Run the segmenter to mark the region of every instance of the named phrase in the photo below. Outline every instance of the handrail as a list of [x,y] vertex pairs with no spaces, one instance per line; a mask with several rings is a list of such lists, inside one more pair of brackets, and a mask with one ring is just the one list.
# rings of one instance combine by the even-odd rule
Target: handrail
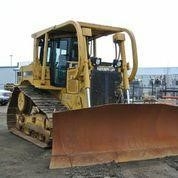
[[134,78],[137,72],[138,66],[138,62],[137,47],[136,42],[134,34],[130,30],[123,28],[123,32],[126,32],[129,36],[131,41],[132,51],[133,65],[133,67],[131,73],[129,77],[129,82],[131,82]]

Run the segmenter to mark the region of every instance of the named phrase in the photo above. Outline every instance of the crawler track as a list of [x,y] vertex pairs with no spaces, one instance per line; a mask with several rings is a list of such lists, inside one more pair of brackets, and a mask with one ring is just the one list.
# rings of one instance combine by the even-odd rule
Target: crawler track
[[[55,111],[62,112],[67,110],[67,108],[57,99],[49,92],[45,90],[38,89],[30,85],[31,86],[25,86],[15,87],[13,92],[11,100],[8,107],[7,114],[7,125],[9,130],[16,134],[16,115],[19,111],[18,110],[17,104],[18,100],[18,96],[20,92],[23,92],[28,99],[30,99],[33,105],[34,106],[38,108],[39,112],[45,114],[50,120],[53,116],[53,112]],[[25,134],[23,132],[20,137],[25,138]],[[20,136],[19,133],[18,136]],[[38,146],[40,145],[38,144],[37,144]]]

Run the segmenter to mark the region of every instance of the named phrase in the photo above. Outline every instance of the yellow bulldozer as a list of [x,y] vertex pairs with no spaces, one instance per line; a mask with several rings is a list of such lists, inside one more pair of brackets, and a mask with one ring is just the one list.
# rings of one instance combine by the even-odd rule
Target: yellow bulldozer
[[[50,168],[61,168],[75,166],[82,166],[108,162],[112,161],[121,162],[135,160],[148,159],[152,158],[178,154],[178,110],[176,106],[160,104],[134,104],[130,103],[129,92],[129,84],[134,78],[138,67],[136,42],[133,33],[129,30],[125,28],[114,27],[81,22],[69,21],[62,24],[51,27],[33,34],[32,36],[34,40],[33,61],[30,65],[21,67],[18,76],[19,84],[14,88],[7,112],[7,121],[8,129],[15,134],[28,140],[41,147],[52,147],[52,155],[50,164]],[[98,54],[98,44],[103,51],[110,50],[103,47],[100,39],[107,36],[111,37],[112,50],[114,51],[113,58],[105,62]],[[129,64],[126,59],[125,41],[130,38],[133,65],[130,71]]]

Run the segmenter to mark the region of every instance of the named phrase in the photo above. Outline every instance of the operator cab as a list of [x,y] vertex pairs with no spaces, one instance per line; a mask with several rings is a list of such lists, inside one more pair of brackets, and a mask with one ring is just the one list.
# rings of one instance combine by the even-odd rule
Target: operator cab
[[[58,38],[50,39],[50,41],[48,43],[47,61],[47,65],[48,65],[50,69],[51,83],[52,86],[61,87],[65,87],[66,85],[67,69],[75,66],[78,62],[78,47],[77,38],[75,37],[67,37],[63,38]],[[42,64],[43,59],[43,55],[44,43],[42,39],[41,42],[39,46],[39,56],[41,64]]]

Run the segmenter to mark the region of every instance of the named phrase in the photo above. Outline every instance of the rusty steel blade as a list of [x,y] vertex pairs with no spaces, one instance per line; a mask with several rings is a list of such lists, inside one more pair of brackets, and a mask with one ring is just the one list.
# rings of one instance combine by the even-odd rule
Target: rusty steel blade
[[117,162],[124,162],[134,160],[142,160],[178,154],[178,107],[169,105],[159,104],[114,104],[112,105],[106,105],[87,109],[83,109],[59,113],[54,113],[53,126],[53,137],[52,154],[50,168],[61,168],[75,166],[83,166],[108,162],[115,160]]

